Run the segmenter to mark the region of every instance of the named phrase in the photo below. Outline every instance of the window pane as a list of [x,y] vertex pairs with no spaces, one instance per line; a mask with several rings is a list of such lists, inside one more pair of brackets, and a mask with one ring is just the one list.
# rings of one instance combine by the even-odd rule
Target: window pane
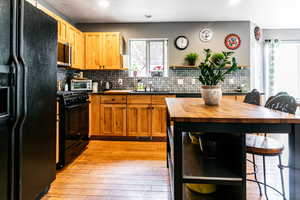
[[291,95],[297,98],[299,98],[300,97],[299,84],[299,52],[299,48],[300,48],[299,44],[297,44],[289,43],[285,44],[284,43],[280,45],[279,51],[278,62],[278,66],[275,70],[274,77],[274,92],[276,93],[284,91],[288,92]]
[[150,69],[150,73],[152,77],[155,76],[163,76],[164,68],[164,42],[162,41],[150,41],[149,45],[151,46],[149,47],[150,53],[149,63]]
[[146,49],[146,41],[141,41],[137,40],[135,41],[131,41],[130,44],[131,45],[130,48],[131,49],[130,56],[130,66],[131,76],[144,77],[148,76],[147,75],[147,67],[146,54],[147,56]]

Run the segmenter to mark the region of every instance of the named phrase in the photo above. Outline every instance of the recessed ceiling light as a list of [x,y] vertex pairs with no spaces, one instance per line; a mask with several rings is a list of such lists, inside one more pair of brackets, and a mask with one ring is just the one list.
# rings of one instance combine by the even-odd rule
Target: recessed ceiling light
[[241,0],[230,0],[229,3],[230,6],[234,6],[240,3]]
[[110,3],[109,1],[105,0],[100,0],[99,5],[100,6],[104,8],[105,8],[109,7]]
[[148,13],[144,15],[146,16],[144,17],[148,18],[152,18],[152,15],[149,13]]

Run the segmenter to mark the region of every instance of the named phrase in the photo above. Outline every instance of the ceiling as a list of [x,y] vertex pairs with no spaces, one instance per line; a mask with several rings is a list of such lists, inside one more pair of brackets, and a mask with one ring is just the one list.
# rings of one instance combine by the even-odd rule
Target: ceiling
[[[300,0],[108,0],[110,5],[106,8],[100,6],[98,2],[106,0],[42,0],[57,10],[76,23],[111,23],[134,22],[163,22],[196,21],[220,21],[243,20],[250,20],[264,28],[300,28],[300,11],[299,13],[300,4]],[[153,16],[150,18],[145,18],[146,13]]]

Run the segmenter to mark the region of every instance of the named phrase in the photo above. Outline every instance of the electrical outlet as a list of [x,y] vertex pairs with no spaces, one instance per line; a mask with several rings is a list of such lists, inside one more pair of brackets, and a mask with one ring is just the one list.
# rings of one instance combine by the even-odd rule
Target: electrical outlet
[[183,79],[178,79],[178,85],[183,85]]
[[195,85],[196,83],[196,79],[192,79],[192,84]]
[[123,79],[118,79],[118,83],[121,87],[123,84]]
[[229,82],[230,84],[234,84],[234,79],[232,78],[228,80],[230,81]]

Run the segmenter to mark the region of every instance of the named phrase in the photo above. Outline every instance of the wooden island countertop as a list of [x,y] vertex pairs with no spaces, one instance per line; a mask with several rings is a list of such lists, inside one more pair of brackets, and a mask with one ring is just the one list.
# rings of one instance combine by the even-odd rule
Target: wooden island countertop
[[300,115],[294,115],[272,110],[261,106],[252,105],[235,101],[228,99],[222,99],[221,106],[207,106],[201,98],[166,98],[166,102],[170,119],[172,121],[180,122],[221,123],[287,123],[300,124]]

